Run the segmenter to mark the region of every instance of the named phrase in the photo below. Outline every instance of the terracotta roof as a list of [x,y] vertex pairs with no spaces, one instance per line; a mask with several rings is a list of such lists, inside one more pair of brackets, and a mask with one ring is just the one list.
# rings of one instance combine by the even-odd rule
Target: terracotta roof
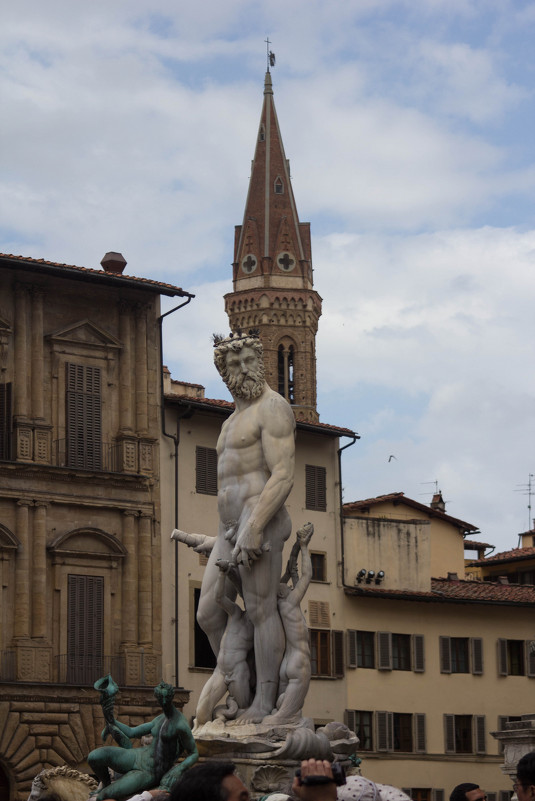
[[0,261],[5,262],[5,266],[12,266],[18,269],[30,269],[35,271],[40,267],[44,267],[46,272],[76,279],[94,280],[109,284],[124,285],[129,285],[133,287],[144,288],[169,296],[180,296],[195,297],[190,293],[173,285],[146,278],[116,274],[107,272],[102,269],[96,269],[64,264],[41,259],[35,259],[16,255],[0,253]]
[[460,603],[535,606],[535,585],[511,585],[492,582],[456,580],[451,580],[444,578],[431,578],[431,591],[388,590],[382,587],[364,587],[360,585],[353,587],[344,587],[346,594],[351,595],[397,600],[449,603]]
[[531,559],[535,559],[535,547],[526,547],[524,548],[518,548],[503,552],[478,560],[470,562],[470,565],[482,565],[506,563]]
[[403,492],[396,492],[358,501],[343,504],[343,511],[346,516],[356,512],[363,512],[373,506],[386,502],[400,503],[420,511],[424,511],[429,517],[435,517],[450,523],[466,531],[478,531],[477,527],[465,521],[453,517],[437,509],[433,509],[429,506],[413,500],[405,496]]
[[[233,402],[220,399],[198,398],[193,398],[185,394],[179,394],[174,393],[165,395],[166,401],[192,406],[229,414],[233,411],[235,407]],[[324,423],[316,423],[296,421],[297,429],[309,430],[319,433],[325,433],[334,436],[343,436],[359,438],[357,434],[349,429],[339,427]]]
[[478,550],[482,548],[486,549],[496,547],[491,544],[486,543],[478,541],[465,539],[464,542],[464,549],[467,550],[474,549]]

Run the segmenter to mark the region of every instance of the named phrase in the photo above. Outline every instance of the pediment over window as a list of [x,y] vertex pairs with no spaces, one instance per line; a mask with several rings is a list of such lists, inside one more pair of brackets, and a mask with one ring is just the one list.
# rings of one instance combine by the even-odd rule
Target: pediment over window
[[48,544],[47,548],[53,555],[88,556],[106,559],[123,559],[128,553],[122,544],[115,536],[97,528],[80,528],[61,535]]
[[18,540],[15,536],[6,526],[0,525],[0,551],[17,550],[20,544]]
[[88,319],[84,319],[73,325],[68,326],[47,335],[48,339],[57,344],[65,343],[97,347],[101,347],[119,349],[123,347],[121,342],[116,338],[93,323]]

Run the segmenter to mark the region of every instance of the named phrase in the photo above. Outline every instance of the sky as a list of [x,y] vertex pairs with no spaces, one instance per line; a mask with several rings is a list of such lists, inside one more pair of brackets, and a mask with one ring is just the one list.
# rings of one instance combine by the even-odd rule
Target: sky
[[440,488],[450,514],[479,527],[481,539],[501,551],[517,546],[519,533],[531,528],[527,485],[535,469],[535,378],[533,364],[535,279],[535,2],[504,0],[205,0],[201,4],[177,0],[21,0],[4,6],[0,31],[0,252],[96,268],[107,251],[121,251],[128,263],[125,273],[171,283],[197,295],[190,305],[165,319],[165,358],[174,378],[205,385],[207,397],[229,397],[212,365],[211,332],[228,330],[222,296],[231,289],[234,225],[241,224],[261,109],[268,37],[277,60],[272,72],[276,106],[300,219],[311,223],[315,288],[324,300],[317,341],[319,419],[358,432],[361,438],[342,457],[345,502],[397,491],[426,504]]

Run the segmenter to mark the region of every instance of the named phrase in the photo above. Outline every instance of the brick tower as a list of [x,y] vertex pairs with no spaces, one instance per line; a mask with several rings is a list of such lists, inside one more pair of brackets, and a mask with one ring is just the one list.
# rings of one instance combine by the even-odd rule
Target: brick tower
[[290,401],[297,420],[317,422],[319,418],[316,408],[316,363],[315,340],[321,309],[321,298],[313,288],[310,233],[310,224],[299,221],[290,179],[289,163],[285,156],[274,103],[270,70],[265,75],[264,99],[244,216],[242,225],[236,226],[233,271],[233,291],[225,296],[225,307],[232,330],[258,328],[263,345],[267,383]]

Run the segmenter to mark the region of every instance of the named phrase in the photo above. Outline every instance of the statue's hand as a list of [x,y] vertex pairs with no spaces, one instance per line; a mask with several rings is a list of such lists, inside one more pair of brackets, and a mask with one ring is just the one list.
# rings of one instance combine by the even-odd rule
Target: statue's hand
[[306,523],[296,532],[297,540],[300,545],[308,545],[314,532],[314,527],[312,523]]
[[232,554],[232,560],[239,564],[240,563],[250,568],[252,563],[261,557],[264,550],[269,550],[269,543],[266,548],[263,542],[263,532],[247,523],[238,535],[235,547]]

